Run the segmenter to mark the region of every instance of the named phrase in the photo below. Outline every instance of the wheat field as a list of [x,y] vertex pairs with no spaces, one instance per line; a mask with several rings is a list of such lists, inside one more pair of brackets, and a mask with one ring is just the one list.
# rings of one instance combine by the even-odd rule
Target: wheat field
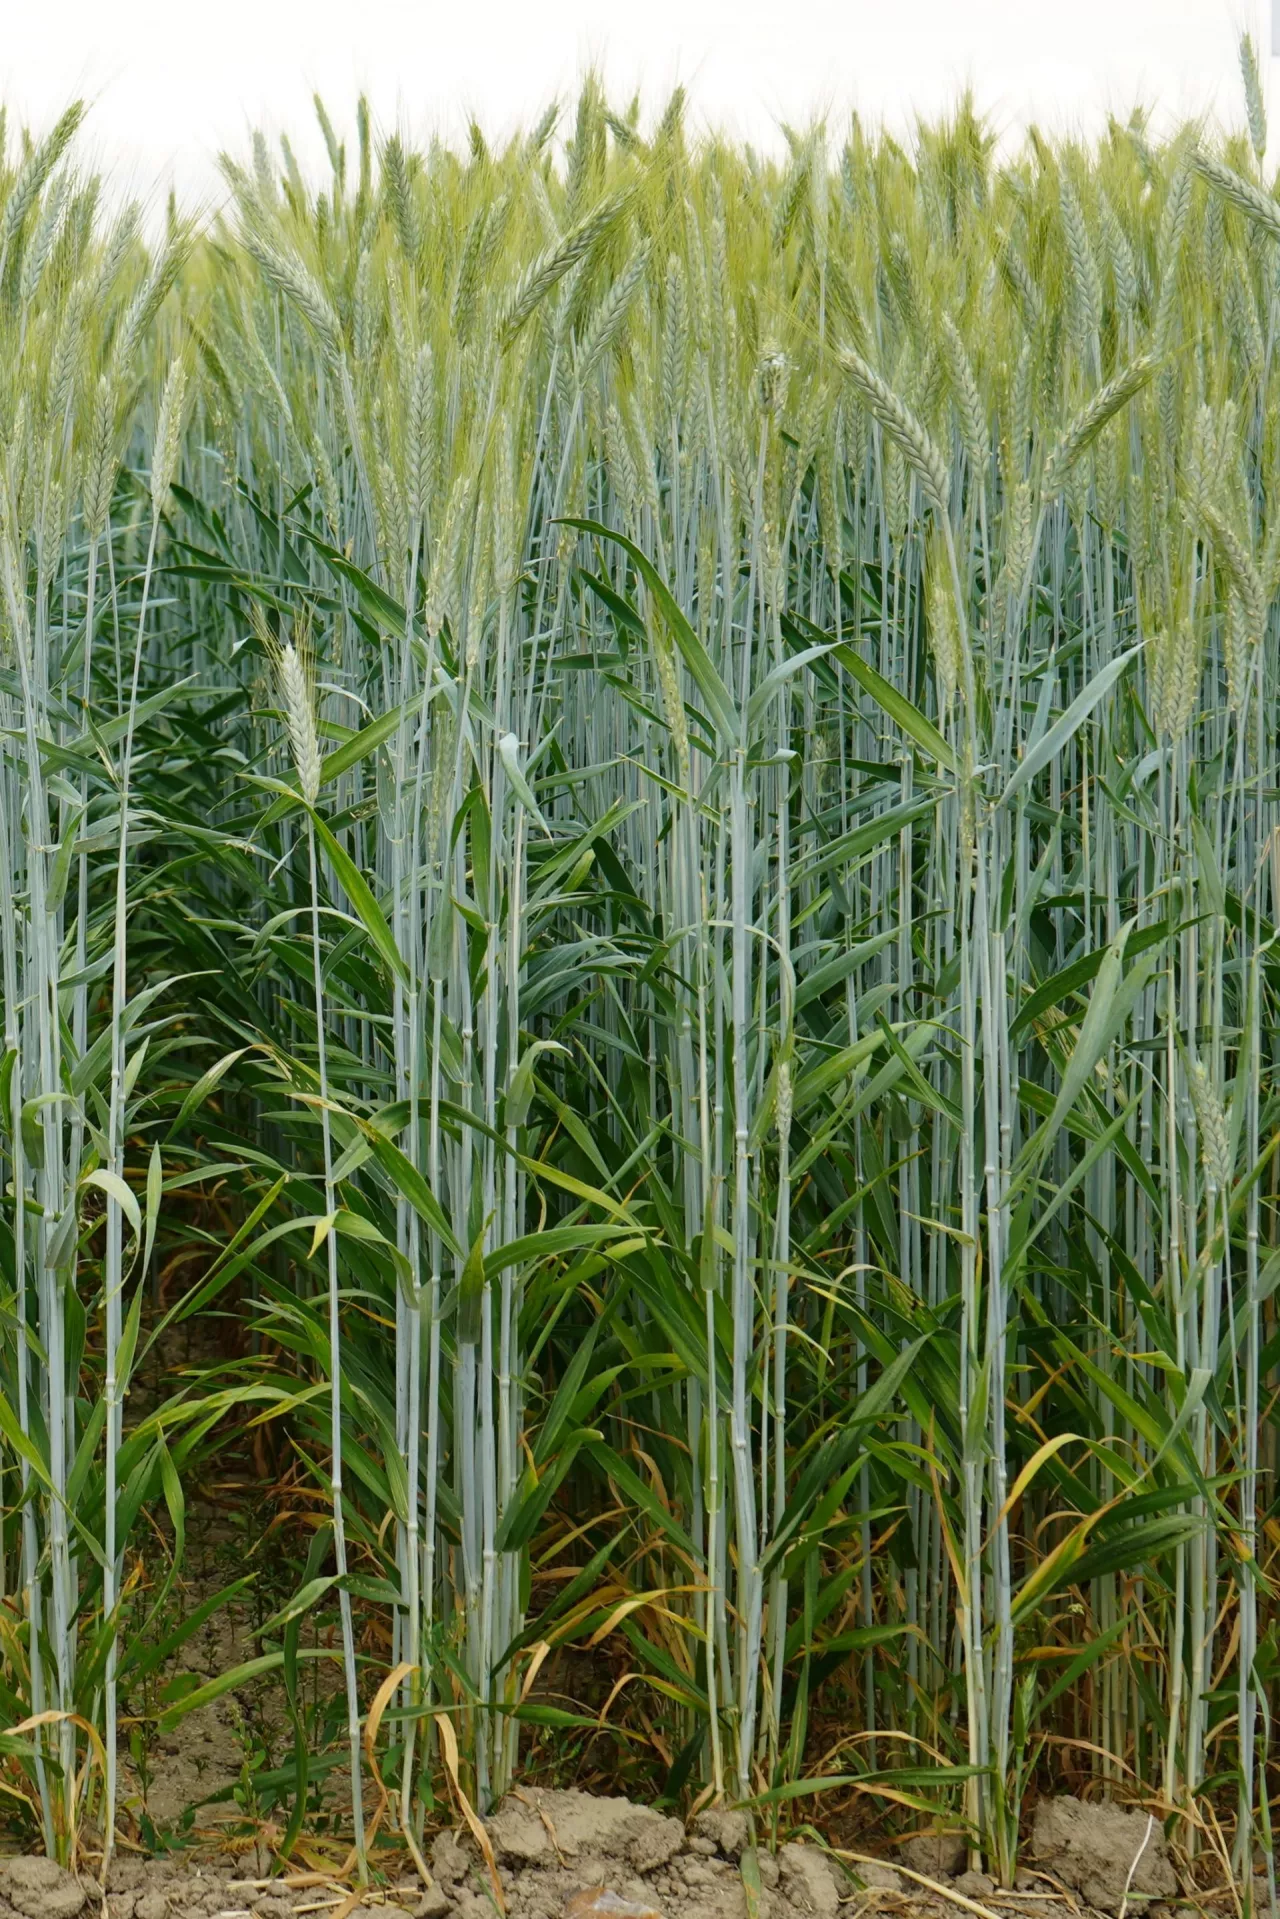
[[[483,1814],[521,1777],[604,1764],[672,1803],[746,1804],[764,1835],[842,1795],[870,1821],[962,1820],[996,1880],[1012,1883],[1027,1796],[1065,1780],[1135,1800],[1246,1883],[1277,1792],[1280,1282],[1280,622],[1280,227],[1256,60],[1244,42],[1246,132],[1153,134],[1140,114],[1087,146],[1037,135],[1005,153],[967,100],[905,147],[860,125],[788,129],[781,160],[696,133],[681,93],[650,124],[587,78],[574,106],[504,144],[412,145],[319,111],[331,173],[304,180],[287,142],[227,161],[223,212],[152,231],[77,162],[78,107],[41,139],[9,131],[0,178],[0,982],[0,1760],[7,1818],[60,1859],[135,1822],[127,1752],[249,1679],[273,1689],[287,1728],[282,1857],[332,1788],[364,1868],[368,1825],[418,1844],[446,1792]],[[180,1604],[197,1489],[246,1434],[265,1447],[284,1577],[249,1663],[200,1686],[184,1673],[186,1635],[247,1582]]]

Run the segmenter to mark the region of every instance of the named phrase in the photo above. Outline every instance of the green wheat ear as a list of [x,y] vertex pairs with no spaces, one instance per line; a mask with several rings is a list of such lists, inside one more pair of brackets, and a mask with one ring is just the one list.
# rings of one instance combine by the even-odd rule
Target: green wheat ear
[[[854,119],[782,127],[776,155],[700,129],[682,89],[649,118],[594,77],[520,136],[416,143],[317,106],[324,177],[263,135],[226,168],[225,214],[122,211],[76,161],[80,109],[0,147],[0,1665],[7,1803],[24,1839],[104,1876],[152,1768],[145,1740],[218,1699],[293,1736],[241,1790],[264,1848],[359,1880],[424,1856],[446,1792],[479,1824],[514,1785],[620,1776],[629,1792],[704,1810],[763,1898],[764,1846],[857,1800],[892,1827],[938,1826],[1008,1889],[1026,1836],[1044,1864],[1061,1786],[1144,1806],[1111,1903],[1184,1897],[1229,1870],[1258,1911],[1274,1794],[1277,1138],[1280,478],[1276,183],[1267,173],[1264,67],[1245,37],[1241,128],[1219,140],[1139,113],[1090,140],[997,138],[967,98],[903,143]],[[207,1485],[235,1503],[260,1630],[251,1658],[186,1692],[184,1638],[205,1623],[184,1557]]]
[[260,607],[251,607],[251,619],[257,639],[269,658],[275,679],[290,751],[304,798],[313,806],[319,794],[322,775],[322,753],[318,732],[314,662],[309,623],[296,621],[291,636],[281,641],[270,627]]

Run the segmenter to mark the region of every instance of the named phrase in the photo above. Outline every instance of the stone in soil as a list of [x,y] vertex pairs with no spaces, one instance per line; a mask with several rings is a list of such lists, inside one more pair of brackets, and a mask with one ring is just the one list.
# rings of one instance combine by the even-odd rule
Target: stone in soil
[[605,1887],[591,1887],[571,1896],[564,1906],[564,1919],[663,1919],[657,1908],[645,1902],[626,1898]]
[[1127,1890],[1141,1899],[1177,1897],[1178,1884],[1160,1823],[1141,1811],[1110,1803],[1090,1804],[1067,1796],[1042,1800],[1035,1810],[1030,1855],[1093,1906],[1105,1912],[1117,1913]]

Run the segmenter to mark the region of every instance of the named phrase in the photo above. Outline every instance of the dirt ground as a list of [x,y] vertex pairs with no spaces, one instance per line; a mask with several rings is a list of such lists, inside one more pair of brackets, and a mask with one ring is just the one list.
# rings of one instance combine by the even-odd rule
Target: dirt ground
[[[751,1848],[745,1815],[731,1811],[702,1812],[690,1824],[620,1798],[531,1788],[513,1793],[486,1823],[484,1850],[467,1829],[438,1834],[431,1848],[429,1884],[413,1873],[385,1886],[355,1890],[316,1874],[264,1877],[254,1856],[115,1857],[105,1887],[33,1856],[0,1860],[0,1919],[313,1919],[493,1919],[688,1919],[837,1919],[956,1919],[965,1912],[977,1919],[1135,1919],[1186,1919],[1238,1910],[1236,1894],[1205,1883],[1194,1893],[1181,1877],[1158,1824],[1139,1811],[1060,1798],[1041,1802],[1015,1890],[1000,1892],[986,1875],[968,1870],[963,1844],[957,1835],[918,1835],[901,1843],[892,1858],[870,1861],[790,1842],[773,1855]],[[1256,1910],[1270,1909],[1265,1880],[1254,1887]]]

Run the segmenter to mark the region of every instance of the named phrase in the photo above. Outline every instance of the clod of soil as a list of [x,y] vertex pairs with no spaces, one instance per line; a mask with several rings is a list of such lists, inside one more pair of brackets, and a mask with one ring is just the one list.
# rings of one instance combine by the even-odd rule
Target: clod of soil
[[954,1881],[954,1890],[960,1894],[973,1900],[980,1901],[996,1891],[995,1880],[985,1872],[970,1869],[959,1874]]
[[86,1893],[75,1877],[51,1860],[41,1857],[19,1857],[0,1861],[0,1898],[26,1919],[77,1919],[86,1903]]
[[869,1890],[898,1893],[903,1892],[905,1883],[901,1875],[889,1864],[864,1863],[860,1862],[856,1869],[858,1879],[863,1887]]
[[[936,1882],[936,1890],[919,1884],[887,1862],[858,1862],[846,1870],[817,1846],[788,1842],[776,1854],[749,1851],[750,1831],[745,1815],[724,1809],[697,1814],[687,1831],[682,1821],[620,1798],[528,1787],[512,1793],[487,1822],[487,1835],[509,1919],[749,1919],[744,1878],[759,1884],[758,1919],[961,1919],[956,1894],[1005,1919],[1094,1919],[1117,1912],[1128,1885],[1131,1919],[1173,1919],[1179,1887],[1163,1834],[1142,1812],[1066,1799],[1043,1801],[1036,1811],[1029,1857],[1044,1871],[1019,1871],[1014,1894],[999,1893],[987,1874],[964,1871],[965,1845],[957,1835],[919,1834],[899,1848],[903,1866]],[[100,1888],[39,1857],[0,1858],[0,1919],[305,1919],[317,1915],[315,1886],[292,1888],[252,1855],[203,1861],[194,1855],[147,1859],[117,1852],[111,1864],[104,1912]],[[432,1885],[411,1877],[370,1896],[348,1919],[496,1919],[487,1863],[468,1831],[437,1834],[431,1849]],[[1258,1910],[1267,1910],[1264,1880],[1254,1895]],[[1202,1919],[1186,1908],[1175,1919]]]
[[913,1871],[934,1878],[951,1877],[964,1871],[967,1847],[963,1833],[937,1833],[916,1835],[905,1840],[900,1848],[900,1857],[903,1864]]
[[[486,1824],[510,1919],[747,1919],[742,1860],[750,1835],[744,1816],[731,1812],[703,1813],[687,1834],[681,1821],[619,1798],[531,1788],[511,1795]],[[776,1861],[759,1857],[761,1919],[835,1919],[843,1882],[836,1869],[816,1847],[784,1845]],[[484,1862],[469,1839],[442,1833],[433,1844],[432,1864],[449,1919],[491,1919]]]
[[1126,1894],[1170,1899],[1178,1895],[1178,1883],[1161,1825],[1140,1811],[1108,1803],[1090,1804],[1067,1796],[1041,1801],[1035,1812],[1030,1850],[1035,1859],[1098,1910],[1117,1913]]
[[781,1903],[784,1910],[807,1912],[825,1919],[833,1919],[837,1911],[842,1884],[824,1855],[812,1847],[790,1843],[779,1849],[778,1860],[781,1876],[780,1898],[775,1894],[774,1907]]
[[750,1827],[745,1813],[729,1810],[703,1811],[694,1818],[692,1829],[694,1837],[705,1842],[727,1859],[738,1860],[750,1844]]

